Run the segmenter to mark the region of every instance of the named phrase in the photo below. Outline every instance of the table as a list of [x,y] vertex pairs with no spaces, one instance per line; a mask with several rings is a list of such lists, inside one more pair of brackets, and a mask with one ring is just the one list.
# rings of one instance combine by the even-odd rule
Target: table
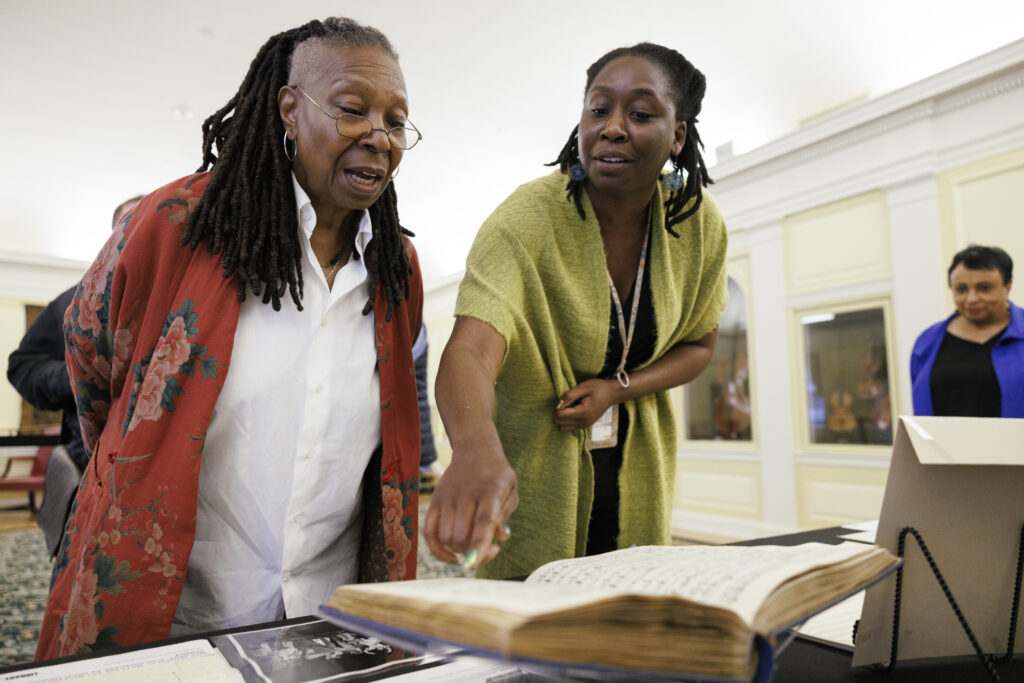
[[[900,662],[892,672],[885,673],[866,667],[851,669],[851,653],[844,649],[804,639],[797,635],[778,656],[774,683],[945,683],[982,683],[990,680],[980,663],[975,657],[963,657],[907,662]],[[736,545],[794,545],[811,541],[835,544],[842,542],[840,535],[849,531],[840,527],[829,528],[740,542]],[[215,638],[222,635],[250,633],[264,629],[300,625],[315,621],[309,617],[173,639],[125,649],[131,651],[199,638]],[[1017,656],[1010,663],[996,667],[1003,681],[1024,681],[1024,656]],[[33,663],[2,669],[3,673],[33,668]],[[91,655],[48,662],[40,666],[83,659]],[[528,675],[520,680],[541,681],[546,679]],[[101,652],[90,656],[101,656],[111,653]]]
[[[866,667],[851,668],[852,654],[844,649],[804,639],[798,635],[778,656],[775,683],[987,683],[991,680],[976,656],[900,662],[889,674]],[[841,526],[740,542],[735,545],[793,545],[810,542],[837,544],[843,541],[841,535],[850,531]],[[1003,681],[1024,681],[1024,655],[1018,655],[1006,664],[997,666],[997,670]]]

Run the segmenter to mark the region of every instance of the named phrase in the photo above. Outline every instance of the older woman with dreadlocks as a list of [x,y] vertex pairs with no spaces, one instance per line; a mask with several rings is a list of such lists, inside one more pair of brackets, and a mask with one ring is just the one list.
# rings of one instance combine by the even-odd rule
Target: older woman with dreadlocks
[[[438,406],[453,449],[451,464],[437,485],[425,523],[426,540],[437,557],[479,566],[477,576],[502,577],[524,575],[549,560],[603,552],[636,544],[669,543],[676,449],[673,417],[667,389],[691,381],[708,365],[726,298],[726,230],[717,206],[702,189],[709,181],[695,124],[705,90],[705,77],[676,51],[646,42],[607,53],[588,69],[582,117],[557,160],[560,171],[521,186],[489,217],[475,238],[457,300],[455,329],[442,356],[436,387]],[[661,170],[670,159],[675,170],[665,175]]]
[[346,19],[329,19],[275,35],[259,51],[237,94],[204,124],[203,163],[198,172],[148,195],[120,225],[84,278],[65,320],[69,364],[85,439],[92,453],[59,556],[36,657],[45,658],[149,641],[179,634],[310,614],[339,583],[414,577],[420,420],[411,347],[421,324],[422,286],[415,253],[399,223],[392,177],[402,157],[421,137],[409,120],[406,90],[396,54],[384,34]]

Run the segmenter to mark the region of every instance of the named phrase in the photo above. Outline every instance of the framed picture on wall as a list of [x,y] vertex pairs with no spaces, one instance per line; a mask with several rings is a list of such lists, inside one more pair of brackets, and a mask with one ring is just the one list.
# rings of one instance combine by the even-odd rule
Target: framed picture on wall
[[[20,434],[32,435],[48,433],[61,425],[62,412],[58,410],[54,411],[44,410],[36,408],[22,397],[21,402],[21,417],[19,428]],[[26,329],[30,327],[43,310],[43,306],[27,304],[25,308],[26,322]]]
[[710,363],[703,373],[683,387],[684,421],[684,433],[687,440],[749,443],[753,442],[753,411],[751,399],[751,369],[748,333],[748,299],[740,278],[730,275],[727,280],[728,292],[728,304],[720,319],[717,341]]
[[892,366],[888,299],[840,307],[796,311],[798,368],[803,410],[796,414],[802,422],[798,430],[806,447],[828,444],[863,447],[868,446],[890,447],[893,439],[894,401],[890,370]]

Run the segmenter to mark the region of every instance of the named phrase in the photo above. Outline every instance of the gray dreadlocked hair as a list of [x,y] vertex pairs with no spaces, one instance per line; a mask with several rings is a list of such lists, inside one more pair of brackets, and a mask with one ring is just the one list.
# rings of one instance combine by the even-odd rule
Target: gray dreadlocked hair
[[[191,216],[181,244],[195,250],[203,241],[211,254],[222,254],[223,277],[239,276],[238,298],[245,300],[247,289],[278,311],[286,289],[297,308],[302,310],[302,254],[289,161],[280,151],[285,129],[279,114],[277,94],[287,84],[296,47],[314,39],[349,47],[372,46],[381,48],[397,60],[397,53],[381,31],[346,18],[327,18],[274,35],[260,48],[235,96],[203,123],[202,163],[197,172],[212,170],[207,189]],[[378,282],[382,285],[387,303],[386,320],[390,320],[393,308],[409,295],[408,277],[412,270],[403,242],[403,235],[413,235],[399,224],[395,186],[391,182],[369,209],[373,236],[366,253],[370,297],[363,309],[364,316],[371,312]]]

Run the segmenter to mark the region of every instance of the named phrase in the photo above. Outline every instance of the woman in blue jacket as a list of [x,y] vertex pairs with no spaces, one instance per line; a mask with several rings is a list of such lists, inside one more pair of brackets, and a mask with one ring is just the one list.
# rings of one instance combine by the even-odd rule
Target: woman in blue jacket
[[956,309],[950,317],[926,329],[916,340],[911,358],[912,395],[915,414],[985,417],[1024,417],[1024,310],[1010,302],[1009,295],[1012,282],[1012,258],[1001,248],[971,245],[955,255],[947,273]]

